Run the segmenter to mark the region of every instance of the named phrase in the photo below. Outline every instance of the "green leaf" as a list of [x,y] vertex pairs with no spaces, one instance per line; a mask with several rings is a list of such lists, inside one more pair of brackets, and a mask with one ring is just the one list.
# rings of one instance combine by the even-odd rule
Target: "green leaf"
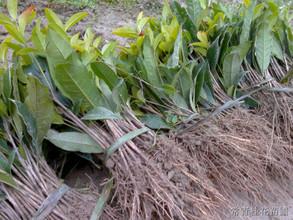
[[168,84],[164,84],[163,87],[165,93],[169,95],[174,95],[176,92],[175,86],[174,88],[172,85]]
[[24,34],[26,26],[30,24],[32,22],[36,15],[36,12],[34,6],[32,6],[28,8],[18,17],[18,20],[20,32]]
[[239,75],[242,61],[241,60],[239,53],[232,52],[234,53],[228,53],[230,54],[226,55],[223,63],[223,75],[224,85],[226,89],[227,89],[233,85],[234,85],[234,79]]
[[113,178],[107,181],[107,182],[104,186],[101,194],[100,195],[96,205],[91,215],[91,216],[90,220],[99,220],[103,212],[103,210],[110,196],[110,193],[113,187]]
[[115,113],[111,111],[106,108],[102,107],[97,107],[87,113],[82,119],[85,120],[107,120],[105,119],[112,120],[117,120],[122,119],[121,115],[119,113]]
[[13,24],[13,22],[9,17],[4,14],[0,13],[0,24],[2,25],[9,24]]
[[6,141],[4,139],[0,139],[0,152],[4,153],[5,154],[9,154],[11,150],[11,149],[8,145]]
[[207,1],[205,0],[199,0],[201,8],[204,9],[208,8],[207,7]]
[[69,35],[65,32],[63,28],[62,28],[56,24],[55,23],[51,23],[48,25],[48,29],[51,30],[52,30],[59,34],[62,38],[68,42],[70,41],[70,39]]
[[208,49],[207,54],[207,58],[209,62],[210,68],[213,71],[215,71],[217,65],[219,61],[220,50],[219,43],[219,37],[217,37],[216,40],[215,39],[213,43],[212,43]]
[[1,182],[16,189],[17,187],[17,185],[12,176],[6,173],[1,170],[0,171],[0,182]]
[[112,93],[111,101],[113,100],[116,105],[115,111],[120,111],[121,107],[125,105],[129,95],[128,94],[127,86],[126,85],[123,79],[120,79],[117,83],[115,87],[113,88]]
[[6,105],[0,97],[0,117],[7,116],[7,106]]
[[121,137],[113,144],[107,149],[106,158],[106,160],[117,150],[126,143],[131,140],[140,135],[149,131],[149,129],[145,127],[144,128],[138,129],[134,131],[132,131]]
[[255,47],[256,53],[256,57],[258,64],[260,68],[261,73],[262,73],[267,70],[268,66],[269,66],[271,57],[273,40],[271,30],[270,32],[269,25],[267,24],[262,24],[259,29],[256,36]]
[[49,24],[57,25],[61,28],[62,28],[63,30],[64,26],[62,22],[58,16],[58,15],[54,13],[51,9],[46,8],[45,11],[45,15],[47,19]]
[[2,42],[0,45],[0,62],[4,63],[8,63],[7,62],[8,49],[9,49],[5,42]]
[[29,54],[40,52],[35,48],[25,47],[27,48],[23,48],[17,51],[16,55],[21,56],[22,56],[31,55]]
[[242,31],[240,37],[240,43],[243,43],[249,40],[251,27],[251,24],[253,20],[253,14],[256,2],[255,0],[253,0],[253,1],[250,5],[246,10],[244,14],[244,18],[242,27]]
[[143,12],[141,12],[137,19],[137,29],[138,33],[141,33],[148,22],[149,22],[150,18],[148,17],[141,17],[143,16]]
[[265,9],[265,3],[263,2],[258,4],[257,4],[254,9],[254,13],[253,11],[254,16],[253,19],[255,19],[259,17],[263,12],[264,7]]
[[29,77],[28,79],[27,90],[27,94],[28,94],[25,100],[25,103],[28,109],[36,120],[37,134],[37,141],[39,145],[40,145],[48,131],[51,125],[53,119],[54,113],[54,107],[48,88],[42,85],[37,79],[33,77]]
[[150,39],[148,38],[146,38],[144,42],[143,51],[143,64],[146,71],[147,77],[148,82],[152,84],[151,85],[155,86],[159,88],[161,87],[161,83],[158,74],[157,65],[154,51],[151,45]]
[[187,109],[188,109],[188,106],[185,100],[180,94],[176,93],[171,97],[173,102],[175,103],[178,108]]
[[135,29],[131,27],[122,27],[115,29],[112,33],[115,35],[125,38],[131,38],[135,39],[139,36],[138,35]]
[[88,16],[88,13],[86,12],[80,12],[78,13],[77,13],[71,16],[65,24],[64,30],[66,31],[73,26],[83,19]]
[[152,129],[171,129],[171,128],[160,116],[153,114],[145,114],[141,119],[142,122],[147,126]]
[[194,104],[198,104],[197,103],[199,100],[204,83],[205,79],[205,75],[210,73],[207,71],[209,71],[207,62],[205,62],[200,68],[198,72],[194,81],[195,86],[194,91],[195,91],[194,96]]
[[60,133],[54,130],[49,130],[45,138],[56,146],[66,151],[72,152],[91,153],[102,153],[104,152],[103,148],[96,143],[91,137],[84,133],[74,132],[64,132]]
[[192,39],[195,40],[195,35],[197,32],[197,28],[195,24],[195,21],[191,20],[194,18],[190,18],[185,8],[180,5],[177,1],[173,1],[171,4],[171,6],[176,16],[176,17],[181,25],[182,25],[183,29],[188,30],[191,35]]
[[16,151],[15,150],[11,150],[11,151],[8,155],[8,173],[11,173],[12,167],[14,163],[16,154]]
[[16,0],[7,0],[7,8],[10,16],[15,20],[16,20],[17,16],[17,11],[18,1]]
[[63,117],[59,114],[58,113],[55,109],[52,120],[52,124],[55,124],[60,125],[64,124]]
[[273,55],[279,59],[282,60],[284,59],[284,57],[281,45],[279,41],[276,37],[273,36],[272,43],[272,55]]
[[102,52],[103,57],[106,58],[112,55],[114,52],[116,48],[117,44],[117,42],[113,41],[114,42],[110,42],[104,45],[101,52]]
[[92,28],[87,28],[86,30],[83,39],[84,37],[84,44],[85,42],[84,46],[86,51],[89,51],[91,47],[91,46],[93,43],[95,37],[95,33],[94,35]]
[[26,125],[27,131],[31,137],[33,141],[33,144],[37,149],[39,153],[40,151],[37,141],[37,126],[36,121],[32,114],[28,109],[25,104],[22,103],[18,101],[12,100],[11,101],[15,104],[17,111],[18,115],[21,117],[25,125]]
[[9,105],[9,99],[11,98],[12,90],[12,81],[11,72],[12,71],[8,70],[4,72],[3,79],[3,95],[2,93],[4,101],[8,107]]
[[180,53],[182,46],[182,31],[180,30],[175,42],[174,47],[173,53],[172,54],[168,61],[167,66],[169,68],[174,68],[178,66],[179,65]]
[[93,71],[100,79],[104,80],[107,85],[108,85],[110,89],[113,89],[116,85],[117,84],[119,79],[118,78],[117,74],[106,64],[102,62],[96,62],[92,64],[91,67]]
[[232,48],[232,53],[238,53],[240,57],[241,61],[243,61],[247,55],[247,54],[251,47],[251,42],[247,41],[245,42],[243,42],[237,46],[233,47]]
[[0,170],[2,170],[6,172],[6,173],[10,173],[11,168],[9,163],[8,161],[0,151]]
[[201,9],[201,7],[198,0],[186,0],[187,10],[188,14],[193,22],[197,22],[196,21],[200,13]]
[[[56,52],[60,54],[62,54],[63,58],[66,59],[73,53],[73,50],[70,45],[68,41],[63,37],[59,34],[52,30],[49,30],[47,37],[48,44],[47,49],[48,50],[50,55],[52,56],[57,55]],[[62,63],[62,60],[61,61]]]
[[53,211],[55,209],[59,202],[64,196],[69,190],[70,192],[70,187],[63,183],[63,184],[57,186],[55,186],[59,188],[52,190],[42,202],[41,204],[33,215],[30,219],[33,220],[37,220],[46,219]]
[[26,41],[26,40],[23,35],[18,29],[16,25],[12,24],[5,24],[4,26],[9,34],[16,40],[19,42],[24,44]]
[[233,47],[231,52],[225,56],[223,64],[223,73],[224,85],[226,89],[231,88],[229,87],[234,86],[238,85],[239,81],[243,75],[244,74],[240,71],[241,69],[241,65],[247,54],[251,46],[251,42],[243,42],[243,43],[237,46]]
[[57,87],[61,90],[62,94],[71,100],[75,103],[82,101],[82,103],[86,109],[93,108],[97,106],[102,106],[106,104],[104,98],[96,86],[93,76],[78,58],[76,55],[69,58],[67,63],[57,65],[54,73],[53,78]]

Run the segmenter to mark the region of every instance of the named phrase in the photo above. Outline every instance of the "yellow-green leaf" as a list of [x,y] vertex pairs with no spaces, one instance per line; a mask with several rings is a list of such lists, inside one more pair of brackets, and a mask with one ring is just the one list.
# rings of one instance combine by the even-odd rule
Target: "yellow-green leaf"
[[249,7],[250,3],[251,5],[251,0],[243,0],[244,5],[247,7]]
[[16,25],[12,24],[5,24],[4,26],[9,34],[16,40],[19,42],[24,44],[26,41],[26,40],[23,35],[19,30]]
[[7,61],[7,60],[6,56],[7,58],[8,46],[4,43],[6,42],[4,42],[0,44],[0,61],[3,62],[3,63]]
[[47,8],[45,10],[45,15],[48,21],[48,23],[57,25],[63,29],[64,27],[64,26],[61,20],[58,16],[57,14],[56,14],[51,10]]
[[138,36],[137,32],[136,31],[136,30],[131,27],[120,27],[122,28],[118,28],[113,31],[113,35],[114,34],[121,37],[128,38],[137,38]]
[[34,46],[41,51],[45,50],[46,48],[46,39],[45,35],[41,32],[40,24],[40,20],[39,19],[36,23],[36,24],[32,31],[31,39]]
[[101,37],[97,37],[94,41],[93,43],[93,47],[98,48],[101,42],[102,42],[102,38]]
[[64,30],[66,31],[73,26],[83,19],[88,16],[88,13],[86,12],[80,12],[78,13],[77,13],[71,16],[65,24]]
[[5,24],[13,24],[13,21],[7,16],[1,13],[0,14],[0,24],[4,25]]
[[198,32],[197,33],[197,37],[200,41],[205,43],[208,44],[208,37],[206,32],[200,31]]
[[7,8],[10,16],[15,20],[17,17],[17,11],[18,1],[16,0],[7,0]]
[[21,33],[24,33],[25,29],[26,26],[32,22],[36,15],[35,6],[31,6],[28,8],[19,16],[18,20],[19,26],[19,30],[20,28]]

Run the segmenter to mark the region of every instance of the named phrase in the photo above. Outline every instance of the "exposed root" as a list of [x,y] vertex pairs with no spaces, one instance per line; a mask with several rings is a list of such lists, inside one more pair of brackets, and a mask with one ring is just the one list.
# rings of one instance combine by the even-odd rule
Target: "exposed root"
[[293,63],[292,62],[293,60],[289,58],[285,58],[284,61],[281,61],[275,58],[272,58],[269,70],[270,70],[270,74],[279,82],[286,76],[288,72],[292,67]]
[[282,136],[286,138],[286,140],[292,143],[293,131],[293,93],[286,92],[282,91],[270,91],[270,89],[281,90],[285,87],[278,83],[275,79],[280,79],[286,74],[285,70],[292,65],[289,61],[287,61],[289,67],[284,67],[276,64],[278,61],[274,60],[269,69],[266,71],[263,77],[249,66],[244,66],[248,71],[246,78],[242,85],[243,88],[248,88],[252,86],[265,80],[267,80],[267,88],[260,92],[259,92],[253,96],[260,102],[260,108],[257,112],[257,114],[262,115],[266,117],[266,119],[270,121],[277,136]]
[[[222,195],[228,200],[235,203],[237,199],[236,193],[240,192],[247,195],[247,200],[254,202],[264,202],[279,198],[287,198],[293,192],[287,192],[292,175],[293,161],[293,147],[280,137],[275,135],[271,124],[266,120],[259,116],[255,115],[243,110],[235,110],[233,113],[219,119],[214,120],[202,125],[192,132],[184,134],[176,138],[179,143],[178,147],[184,146],[194,159],[196,166],[200,166],[206,175]],[[279,189],[271,188],[276,180],[280,185]]]
[[[224,200],[220,194],[213,188],[212,184],[204,179],[198,179],[198,174],[199,170],[191,169],[190,171],[185,169],[184,165],[180,166],[176,160],[170,162],[172,166],[177,167],[178,174],[178,178],[182,178],[181,186],[178,181],[176,182],[170,180],[170,175],[169,171],[162,167],[162,162],[156,155],[157,148],[152,146],[152,136],[148,134],[138,137],[124,145],[110,160],[112,173],[116,180],[116,190],[113,199],[123,211],[123,216],[127,219],[215,219],[216,211],[219,202]],[[107,122],[108,127],[112,135],[118,138],[131,131],[139,127],[144,126],[128,111],[128,120],[116,122],[112,121]],[[169,143],[166,138],[166,141],[157,143],[159,147],[158,151],[168,151],[173,142]],[[186,164],[191,161],[188,161],[188,153],[185,153]],[[169,146],[165,149],[166,144]],[[215,213],[213,217],[211,213]]]
[[[178,142],[176,140],[172,135],[168,137],[162,135],[158,137],[156,146],[152,151],[152,158],[158,165],[163,172],[166,173],[171,182],[183,192],[186,192],[181,199],[183,203],[184,210],[189,213],[189,219],[219,219],[221,211],[224,206],[229,206],[230,204],[225,199],[206,175],[204,167],[200,166],[197,159],[186,150],[185,146]],[[185,199],[186,195],[189,195],[196,199],[196,201],[189,201]]]
[[256,98],[260,101],[260,108],[257,112],[257,114],[265,116],[272,124],[276,135],[284,137],[289,142],[292,144],[293,132],[293,96],[289,94],[283,93],[278,93],[266,92],[264,91],[256,94]]
[[[172,219],[176,216],[186,220],[186,216],[178,205],[177,201],[178,197],[176,189],[160,171],[155,164],[151,162],[143,151],[151,145],[150,137],[139,137],[135,139],[136,144],[132,141],[130,141],[121,148],[112,158],[115,163],[111,169],[116,181],[116,191],[113,199],[117,199],[119,206],[121,206],[124,211],[123,215],[128,219],[153,219],[153,217],[160,219]],[[112,121],[108,121],[108,126],[114,137],[118,138],[129,132],[130,130],[136,129],[136,125],[125,121],[121,121],[117,124]]]

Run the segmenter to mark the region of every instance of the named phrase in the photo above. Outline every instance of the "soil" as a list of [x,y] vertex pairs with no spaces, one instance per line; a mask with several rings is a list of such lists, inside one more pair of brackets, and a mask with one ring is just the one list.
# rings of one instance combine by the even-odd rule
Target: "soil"
[[[74,6],[61,4],[51,3],[47,1],[33,0],[26,0],[20,2],[20,12],[31,5],[35,5],[37,9],[38,13],[43,14],[43,9],[47,7],[53,9],[55,13],[57,13],[63,21],[70,16],[77,12],[84,11],[88,12],[89,16],[82,21],[76,26],[71,30],[74,32],[79,32],[83,33],[87,27],[91,28],[95,31],[97,35],[102,37],[105,41],[116,40],[120,41],[125,42],[125,39],[117,37],[112,34],[113,29],[122,26],[130,26],[135,25],[136,17],[142,10],[146,16],[156,16],[160,13],[161,5],[162,7],[161,1],[142,0],[138,3],[134,3],[128,6],[121,3],[116,4],[112,4],[100,2],[93,8],[86,8],[88,7],[79,8]],[[1,40],[1,35],[5,35],[5,31],[0,27],[0,38]],[[0,12],[6,10],[0,7]]]
[[109,176],[109,174],[107,170],[102,168],[98,169],[92,165],[88,164],[83,164],[78,166],[74,169],[67,175],[65,176],[64,181],[70,187],[82,190],[82,189],[86,190],[91,188],[94,186],[98,186],[96,187],[101,188],[102,184],[106,181]]

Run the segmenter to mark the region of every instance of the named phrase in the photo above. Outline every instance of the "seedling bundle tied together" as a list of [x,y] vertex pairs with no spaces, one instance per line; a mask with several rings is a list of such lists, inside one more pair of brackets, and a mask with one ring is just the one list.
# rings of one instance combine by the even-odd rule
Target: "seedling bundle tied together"
[[[161,16],[147,17],[142,12],[138,15],[135,26],[118,27],[112,33],[127,40],[105,42],[89,27],[82,33],[74,32],[74,26],[87,17],[87,12],[79,12],[64,20],[48,8],[41,12],[35,5],[19,12],[17,0],[8,0],[6,4],[6,13],[0,13],[0,24],[7,32],[0,45],[0,219],[132,219],[227,219],[230,210],[240,200],[260,204],[292,198],[293,137],[293,56],[292,5],[283,0],[245,0],[240,4],[225,4],[203,0],[185,0],[184,4],[176,1],[164,2]],[[93,184],[88,191],[84,192],[63,182],[65,164],[72,160],[71,156],[90,163],[96,169],[107,170],[107,176],[100,188]]]

